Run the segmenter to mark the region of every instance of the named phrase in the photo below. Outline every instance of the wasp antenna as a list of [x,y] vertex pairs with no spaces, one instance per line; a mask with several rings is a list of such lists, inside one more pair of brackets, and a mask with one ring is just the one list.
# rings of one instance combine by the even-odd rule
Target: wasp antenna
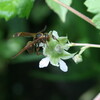
[[47,28],[47,25],[46,24],[43,30],[44,32]]
[[39,33],[44,32],[46,30],[47,26],[46,24],[45,27],[40,31],[36,33]]

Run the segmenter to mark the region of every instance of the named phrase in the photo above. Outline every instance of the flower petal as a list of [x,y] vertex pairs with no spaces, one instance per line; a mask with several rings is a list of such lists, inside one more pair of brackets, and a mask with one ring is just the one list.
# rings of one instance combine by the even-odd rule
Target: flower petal
[[42,68],[47,67],[49,63],[50,60],[49,57],[45,57],[47,58],[43,58],[39,63],[39,67]]
[[58,33],[54,30],[53,29],[52,34],[53,36],[58,39],[59,38]]
[[63,51],[63,53],[61,59],[65,59],[63,60],[68,59],[69,59],[73,57],[76,53],[70,53],[66,51]]
[[59,66],[58,61],[59,63],[60,58],[56,57],[56,58],[51,56],[49,57],[50,59],[50,63],[54,66]]
[[68,71],[68,67],[64,61],[62,60],[59,61],[60,68],[62,71],[67,72]]
[[61,45],[65,45],[68,41],[68,37],[67,36],[65,37],[59,37],[58,39]]

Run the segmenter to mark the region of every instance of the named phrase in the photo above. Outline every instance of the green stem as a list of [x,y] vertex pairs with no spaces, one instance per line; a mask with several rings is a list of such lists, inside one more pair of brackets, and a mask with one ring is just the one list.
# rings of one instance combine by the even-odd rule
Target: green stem
[[96,48],[100,48],[100,45],[94,44],[82,43],[70,43],[69,46],[83,46]]
[[89,23],[94,26],[95,26],[91,19],[81,13],[69,6],[63,3],[58,0],[54,0],[55,2],[66,8],[70,11],[75,14]]

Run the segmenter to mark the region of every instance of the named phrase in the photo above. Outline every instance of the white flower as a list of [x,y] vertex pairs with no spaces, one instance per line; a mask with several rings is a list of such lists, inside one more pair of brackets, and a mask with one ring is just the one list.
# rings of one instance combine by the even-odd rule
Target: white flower
[[[50,61],[50,58],[48,57],[43,58],[40,62],[39,65],[40,69],[41,68],[47,67]],[[59,63],[60,69],[65,72],[69,71],[68,70],[68,68],[66,64],[63,60],[60,59],[58,63]]]
[[39,67],[42,68],[47,67],[49,63],[50,62],[53,66],[57,66],[58,67],[59,66],[62,71],[67,72],[68,70],[68,68],[66,64],[63,60],[66,60],[72,58],[75,54],[68,53],[66,50],[70,49],[69,48],[67,44],[68,44],[67,41],[68,43],[68,38],[66,37],[59,37],[56,31],[52,31],[54,32],[49,32],[49,34],[51,34],[55,37],[53,38],[51,37],[49,41],[48,40],[46,45],[45,43],[45,46],[43,48],[43,55],[46,56],[46,57],[41,60],[39,64]]

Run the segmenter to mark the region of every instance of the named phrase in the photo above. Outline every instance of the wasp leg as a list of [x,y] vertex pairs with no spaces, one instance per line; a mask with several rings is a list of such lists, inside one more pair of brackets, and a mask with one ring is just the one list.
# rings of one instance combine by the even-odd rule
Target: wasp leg
[[11,58],[15,58],[21,54],[26,50],[32,46],[29,44],[33,42],[31,41],[29,41],[25,47],[19,52],[14,56]]
[[[33,47],[35,46],[31,44],[32,43],[32,41],[29,41],[26,46],[29,46],[29,48],[26,49],[28,51],[29,54],[32,54],[33,53]],[[31,44],[31,45],[30,45]]]
[[41,39],[42,44],[43,43],[46,43],[46,40],[45,39]]
[[38,55],[42,54],[39,52],[40,48],[39,46],[37,49],[36,47],[36,54]]
[[36,46],[36,54],[38,55],[42,54],[39,52],[40,48],[39,43],[37,43]]

